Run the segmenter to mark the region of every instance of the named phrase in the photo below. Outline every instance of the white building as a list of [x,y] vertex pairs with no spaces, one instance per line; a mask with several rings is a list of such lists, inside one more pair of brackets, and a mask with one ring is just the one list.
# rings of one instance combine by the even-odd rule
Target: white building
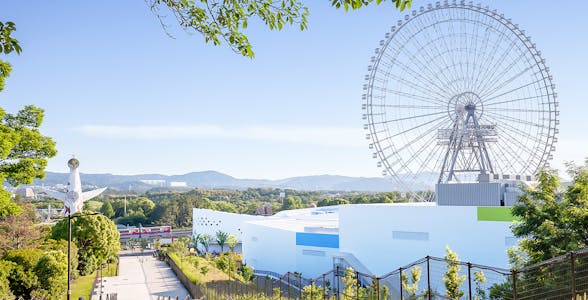
[[141,182],[148,185],[157,186],[161,187],[165,186],[166,181],[164,180],[146,179],[141,180],[139,181]]
[[333,269],[335,263],[344,263],[363,273],[381,275],[428,255],[444,257],[446,245],[457,253],[462,261],[469,261],[479,264],[507,268],[508,264],[506,250],[516,242],[509,228],[513,220],[509,207],[438,206],[434,203],[405,203],[401,204],[371,204],[345,205],[284,211],[269,217],[234,214],[203,209],[193,209],[194,233],[208,233],[213,235],[219,230],[235,234],[242,243],[243,260],[257,270],[271,271],[281,274],[294,271],[302,273],[304,277],[311,278]]

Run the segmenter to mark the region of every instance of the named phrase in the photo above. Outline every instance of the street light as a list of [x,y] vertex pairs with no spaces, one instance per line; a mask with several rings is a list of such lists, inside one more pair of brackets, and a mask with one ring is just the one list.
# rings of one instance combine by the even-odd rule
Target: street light
[[72,216],[70,210],[68,213],[68,256],[68,260],[67,264],[68,268],[67,281],[68,281],[67,296],[67,300],[71,300],[71,246],[72,226],[72,219],[75,218],[87,216],[97,215],[100,213],[90,213],[82,215],[76,215]]

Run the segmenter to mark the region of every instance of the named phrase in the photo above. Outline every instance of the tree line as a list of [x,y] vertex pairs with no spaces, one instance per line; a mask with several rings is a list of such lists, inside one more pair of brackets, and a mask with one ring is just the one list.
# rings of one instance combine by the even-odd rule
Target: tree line
[[[109,194],[101,196],[94,200],[84,203],[84,209],[101,213],[121,225],[170,225],[177,228],[192,227],[192,208],[203,208],[226,212],[255,215],[271,215],[283,210],[348,204],[381,203],[407,202],[411,198],[410,194],[398,192],[370,193],[304,191],[256,188],[251,188],[244,190],[216,190],[196,189],[184,192],[173,191],[165,192],[147,192],[139,195]],[[48,203],[52,203],[52,207],[57,204],[52,200],[48,199],[34,202],[37,207],[47,207]],[[283,199],[279,196],[282,192],[286,195]]]

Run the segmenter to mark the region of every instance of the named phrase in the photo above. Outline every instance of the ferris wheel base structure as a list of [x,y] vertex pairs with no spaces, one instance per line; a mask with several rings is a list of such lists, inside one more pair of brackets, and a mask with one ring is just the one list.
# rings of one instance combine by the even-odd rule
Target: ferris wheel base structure
[[437,183],[435,189],[435,200],[437,205],[444,206],[512,206],[516,201],[522,192],[518,186],[522,183],[514,180],[512,181],[486,182],[462,183]]

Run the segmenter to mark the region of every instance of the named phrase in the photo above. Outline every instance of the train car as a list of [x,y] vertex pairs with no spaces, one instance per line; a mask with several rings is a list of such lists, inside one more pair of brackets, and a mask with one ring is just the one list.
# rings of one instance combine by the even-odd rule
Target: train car
[[121,236],[135,236],[144,235],[167,234],[171,234],[172,231],[171,226],[160,226],[156,227],[142,227],[136,228],[138,227],[119,229],[119,232]]

